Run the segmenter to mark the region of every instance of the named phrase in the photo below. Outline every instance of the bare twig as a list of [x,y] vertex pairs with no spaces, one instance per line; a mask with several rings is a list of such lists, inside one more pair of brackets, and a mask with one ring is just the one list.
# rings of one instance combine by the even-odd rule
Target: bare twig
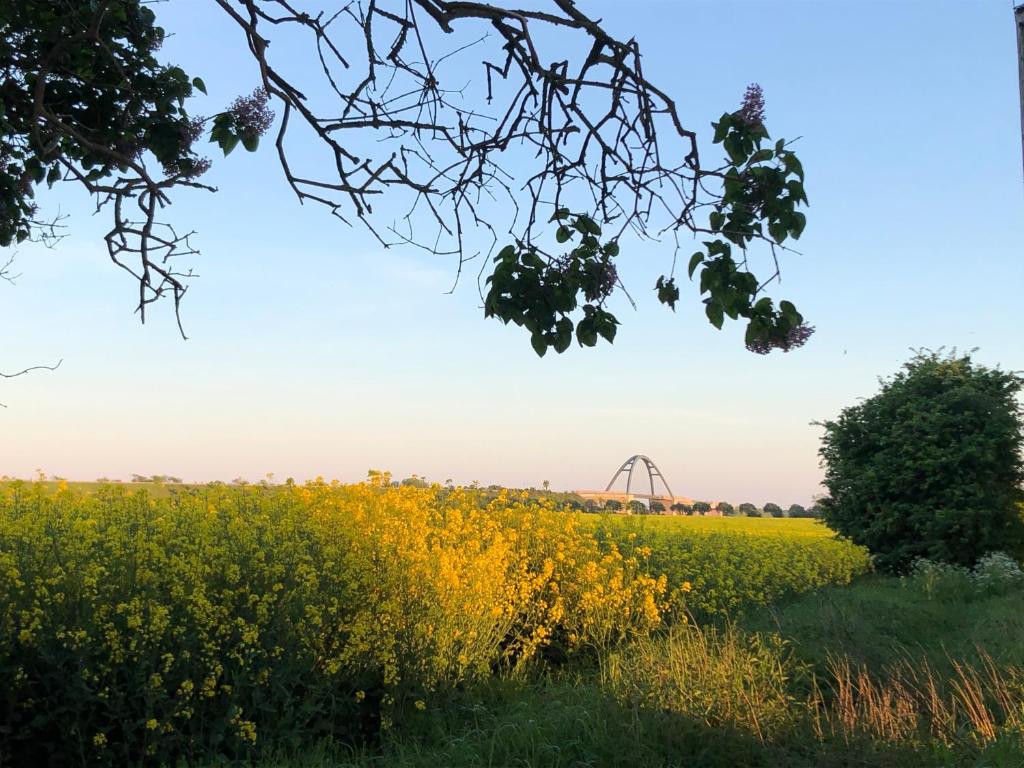
[[[52,366],[44,365],[37,365],[28,367],[14,373],[5,373],[0,370],[0,378],[5,379],[15,378],[36,370],[45,370],[54,371],[58,369],[63,361],[62,359]],[[0,402],[0,407],[7,408],[6,404]]]

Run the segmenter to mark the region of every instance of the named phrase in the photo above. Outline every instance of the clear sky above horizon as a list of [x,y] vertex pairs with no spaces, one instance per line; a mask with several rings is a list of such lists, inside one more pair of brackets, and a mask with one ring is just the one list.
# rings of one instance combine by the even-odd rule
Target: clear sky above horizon
[[[811,205],[799,254],[785,258],[780,296],[792,299],[818,331],[804,349],[761,357],[745,351],[738,323],[716,332],[704,319],[695,284],[684,282],[676,314],[657,304],[650,287],[671,258],[671,248],[623,242],[620,271],[639,307],[613,306],[622,323],[616,343],[537,358],[524,331],[484,319],[475,280],[464,280],[450,296],[455,261],[410,249],[383,250],[364,230],[345,227],[321,209],[300,206],[283,181],[269,141],[254,156],[240,150],[216,163],[208,178],[220,192],[177,196],[170,217],[198,231],[198,274],[182,308],[189,341],[178,337],[169,304],[142,327],[133,313],[134,283],[108,261],[102,239],[110,220],[83,196],[67,190],[40,198],[45,209],[69,213],[70,234],[55,250],[22,246],[16,258],[17,285],[0,284],[0,322],[7,331],[0,371],[63,358],[61,368],[0,382],[0,472],[28,478],[38,470],[75,479],[162,473],[194,480],[275,477],[362,479],[370,467],[436,479],[564,489],[602,487],[627,455],[651,455],[678,495],[743,502],[807,503],[821,489],[817,450],[821,429],[811,424],[876,391],[878,376],[892,374],[916,347],[976,349],[978,362],[1023,370],[1024,207],[1015,40],[1010,2],[702,2],[635,0],[620,3],[579,1],[614,33],[640,40],[647,75],[677,99],[685,123],[700,130],[737,104],[748,82],[763,85],[772,137],[798,137]],[[162,54],[208,84],[210,113],[259,84],[236,28],[207,0],[174,0],[155,9],[172,37]]]

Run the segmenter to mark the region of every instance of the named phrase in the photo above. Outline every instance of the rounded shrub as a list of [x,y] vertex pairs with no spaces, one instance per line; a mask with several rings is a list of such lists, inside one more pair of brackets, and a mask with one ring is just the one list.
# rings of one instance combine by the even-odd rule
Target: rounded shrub
[[988,552],[1003,550],[1019,553],[1024,542],[1024,520],[1020,506],[1024,476],[1021,405],[1015,399],[1024,382],[1018,375],[974,364],[970,357],[919,352],[892,378],[883,382],[879,394],[844,410],[836,420],[824,422],[825,433],[820,453],[826,469],[824,483],[830,494],[821,503],[827,525],[869,549],[881,570],[904,571],[918,558],[970,567]]

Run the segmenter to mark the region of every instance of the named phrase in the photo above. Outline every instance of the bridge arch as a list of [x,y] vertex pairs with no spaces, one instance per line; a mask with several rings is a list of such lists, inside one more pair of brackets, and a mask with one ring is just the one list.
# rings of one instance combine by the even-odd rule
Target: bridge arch
[[665,489],[667,497],[673,498],[674,496],[663,475],[655,463],[647,455],[633,455],[627,459],[612,477],[604,492],[609,492],[621,474],[626,473],[626,487],[625,492],[628,494],[632,492],[633,475],[638,465],[643,465],[648,475],[651,497],[656,496],[655,487],[655,478],[658,478]]

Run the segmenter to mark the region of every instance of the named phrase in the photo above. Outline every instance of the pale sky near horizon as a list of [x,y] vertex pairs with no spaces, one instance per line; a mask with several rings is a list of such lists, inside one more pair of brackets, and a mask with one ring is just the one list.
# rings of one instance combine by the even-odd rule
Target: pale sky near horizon
[[[108,261],[102,241],[109,217],[91,215],[91,201],[69,191],[40,199],[71,215],[69,235],[56,249],[19,248],[16,286],[0,284],[0,321],[8,331],[0,371],[63,358],[61,368],[0,383],[0,474],[28,477],[38,470],[75,479],[162,473],[193,480],[275,477],[362,479],[370,467],[446,480],[566,489],[602,487],[627,455],[651,455],[678,495],[743,502],[807,503],[821,488],[817,451],[821,430],[811,424],[876,391],[878,377],[895,372],[913,348],[976,348],[978,362],[1024,370],[1021,312],[1024,207],[1015,40],[1010,2],[603,2],[579,2],[614,33],[640,40],[646,74],[676,98],[686,124],[703,131],[755,81],[764,87],[771,135],[799,139],[811,205],[799,255],[786,256],[779,295],[793,300],[818,331],[804,349],[761,357],[745,351],[738,323],[716,332],[704,319],[695,284],[684,282],[676,314],[658,305],[650,288],[671,258],[671,248],[623,242],[620,272],[639,306],[614,305],[622,323],[616,343],[537,359],[524,332],[484,318],[473,278],[448,295],[455,262],[409,249],[382,250],[364,230],[344,227],[320,208],[300,207],[284,183],[269,141],[254,156],[240,150],[216,163],[208,178],[220,192],[176,197],[170,218],[197,230],[199,275],[182,306],[189,341],[178,337],[168,304],[142,327],[133,314],[133,282]],[[173,37],[162,54],[207,82],[211,113],[259,82],[235,28],[206,0],[176,0],[155,10]]]

